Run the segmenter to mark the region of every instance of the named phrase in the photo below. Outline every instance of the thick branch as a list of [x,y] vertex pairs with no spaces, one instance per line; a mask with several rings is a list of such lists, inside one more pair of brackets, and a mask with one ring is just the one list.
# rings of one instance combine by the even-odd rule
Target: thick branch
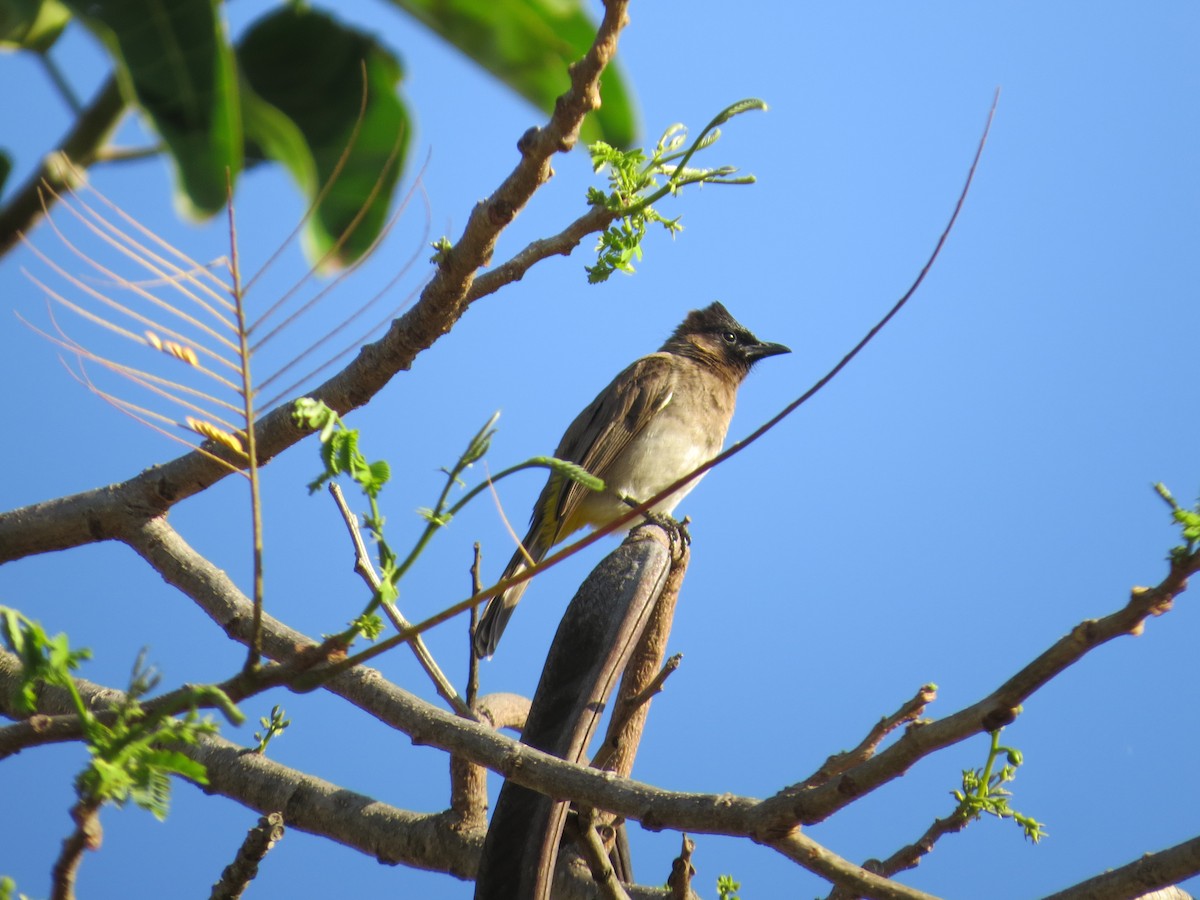
[[[1159,587],[1134,591],[1128,606],[1102,619],[1084,622],[987,698],[940,721],[914,726],[891,747],[828,783],[806,792],[792,788],[764,802],[750,798],[663,791],[630,780],[606,778],[520,745],[503,736],[444,714],[379,677],[374,671],[360,667],[337,677],[327,687],[420,743],[437,745],[534,789],[614,812],[653,828],[670,828],[697,833],[749,834],[766,843],[788,836],[793,828],[778,827],[795,815],[814,822],[845,806],[856,797],[903,774],[914,762],[941,748],[1003,724],[995,710],[1010,712],[1049,679],[1101,644],[1121,634],[1138,633],[1146,617],[1164,612],[1174,595],[1185,588],[1187,576],[1200,568],[1199,553],[1175,563]],[[197,600],[233,639],[246,641],[250,604],[221,571],[190,549],[165,521],[150,522],[134,547],[172,583]],[[312,640],[265,616],[265,653],[282,659]]]
[[[446,254],[415,305],[395,322],[382,339],[364,347],[350,364],[311,393],[342,414],[366,404],[395,374],[410,368],[415,358],[454,326],[468,306],[476,271],[489,263],[498,236],[550,176],[550,157],[573,147],[585,115],[599,106],[599,77],[615,53],[619,33],[627,21],[626,0],[609,0],[593,46],[571,70],[571,88],[558,99],[553,115],[545,127],[530,129],[519,142],[520,160],[499,188],[475,207],[458,242]],[[0,562],[103,540],[118,539],[140,527],[141,523],[226,477],[228,469],[197,451],[145,471],[122,483],[40,503],[0,515]],[[256,425],[260,465],[306,436],[292,421],[289,403],[264,415]],[[523,271],[519,265],[511,271],[514,279]],[[209,446],[209,451],[222,456],[221,448]]]
[[[376,672],[361,666],[337,676],[325,686],[386,723],[411,736],[415,743],[435,746],[461,756],[534,790],[619,814],[649,828],[751,836],[818,872],[829,858],[827,851],[815,854],[793,827],[779,828],[781,821],[820,820],[866,792],[902,774],[917,760],[941,748],[1004,723],[996,709],[1009,713],[1046,681],[1097,646],[1121,634],[1139,631],[1146,617],[1164,611],[1173,596],[1186,585],[1186,576],[1200,567],[1200,553],[1177,563],[1158,588],[1136,590],[1127,607],[1102,619],[1083,623],[986,699],[943,720],[913,728],[894,745],[831,782],[804,793],[790,789],[764,802],[748,797],[668,791],[571,764],[522,745],[491,730],[443,712],[387,682]],[[191,550],[163,519],[148,524],[134,547],[166,578],[197,599],[235,640],[248,640],[250,605],[223,573]],[[264,653],[278,659],[289,659],[296,648],[313,644],[309,638],[264,615]]]

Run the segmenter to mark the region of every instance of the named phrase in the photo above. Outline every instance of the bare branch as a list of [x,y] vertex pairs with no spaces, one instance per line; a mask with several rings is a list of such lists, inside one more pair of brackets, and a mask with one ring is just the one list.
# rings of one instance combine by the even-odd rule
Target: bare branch
[[[384,680],[373,670],[359,667],[336,676],[325,687],[421,743],[441,747],[535,790],[613,812],[653,828],[671,828],[690,833],[746,834],[791,856],[791,836],[795,821],[818,822],[863,794],[903,774],[916,760],[977,733],[993,730],[1041,685],[1094,648],[1122,634],[1138,633],[1148,616],[1164,613],[1189,576],[1200,569],[1200,553],[1177,560],[1158,587],[1134,591],[1128,606],[1104,618],[1083,623],[985,699],[942,720],[912,728],[895,744],[830,782],[807,791],[787,790],[765,801],[745,797],[669,791],[573,765],[517,743],[488,729],[445,714]],[[249,603],[221,571],[193,551],[163,520],[153,520],[130,544],[169,581],[191,596],[235,639],[245,641]],[[312,640],[264,615],[264,653],[283,660]],[[795,850],[800,864],[816,866],[820,859],[809,860],[803,848]]]
[[99,820],[100,800],[81,800],[71,808],[71,816],[76,826],[64,842],[60,854],[53,867],[51,896],[52,900],[74,900],[76,876],[85,850],[98,850],[102,840],[102,830]]
[[[1200,835],[1157,853],[1147,853],[1131,863],[1096,876],[1045,898],[1045,900],[1087,900],[1091,898],[1137,896],[1142,900],[1169,900],[1172,892],[1156,890],[1166,888],[1195,874],[1200,870]],[[1189,895],[1175,888],[1174,898],[1188,900]],[[1155,890],[1155,894],[1142,893]]]
[[932,703],[936,698],[936,685],[926,684],[896,712],[880,720],[856,748],[829,757],[820,769],[796,787],[800,789],[812,788],[824,783],[872,757],[883,738],[901,724],[917,723],[927,704]]
[[261,817],[255,826],[249,830],[232,863],[225,868],[219,881],[214,885],[209,900],[239,900],[258,873],[258,867],[266,855],[284,835],[284,821],[282,813],[277,811]]
[[672,870],[667,880],[667,884],[671,891],[671,900],[688,900],[692,895],[690,888],[690,882],[695,870],[691,863],[691,858],[696,843],[685,834],[682,837],[682,843],[680,855],[673,861]]
[[[345,523],[355,550],[354,571],[362,577],[373,593],[379,593],[381,582],[372,563],[359,529],[357,516],[349,509],[340,487],[336,481],[330,481],[328,489]],[[409,645],[421,666],[432,680],[439,695],[443,697],[459,715],[474,719],[474,713],[462,698],[433,658],[424,641],[418,636]],[[384,601],[382,607],[396,629],[401,632],[412,626],[392,603]]]
[[603,231],[620,215],[601,206],[594,206],[556,235],[533,241],[507,261],[490,269],[476,278],[467,294],[466,303],[471,303],[498,290],[505,285],[521,280],[526,272],[536,263],[555,255],[569,256],[587,234]]
[[906,772],[917,760],[978,733],[988,733],[1013,722],[1021,705],[1045,684],[1099,646],[1120,636],[1140,634],[1148,617],[1161,615],[1170,609],[1175,596],[1186,589],[1188,576],[1200,571],[1200,550],[1190,556],[1173,560],[1166,578],[1155,588],[1134,588],[1127,606],[1100,619],[1085,620],[984,699],[945,718],[910,728],[895,744],[837,778],[810,790],[796,785],[763,802],[762,809],[768,832],[785,832],[796,824],[815,824],[865,794]]
[[[937,841],[944,835],[960,831],[969,823],[969,815],[957,810],[947,817],[936,819],[918,840],[900,849],[885,860],[868,860],[863,864],[863,868],[873,873],[890,878],[899,872],[915,868],[924,856],[931,852]],[[852,900],[854,893],[838,886],[829,895],[828,900]]]
[[[530,129],[519,141],[520,160],[498,189],[474,207],[459,241],[446,253],[417,303],[397,320],[382,339],[363,348],[348,366],[311,392],[341,415],[368,402],[394,375],[409,368],[415,358],[454,326],[468,306],[468,295],[479,267],[489,264],[497,238],[551,174],[550,157],[575,146],[584,117],[599,105],[599,77],[616,52],[618,37],[627,20],[627,0],[609,0],[592,46],[571,69],[571,87],[559,99],[545,127]],[[190,453],[119,484],[51,500],[0,515],[0,562],[103,540],[117,539],[149,518],[224,478],[229,472],[199,453]],[[306,435],[292,422],[290,406],[282,406],[265,415],[257,424],[260,465],[265,463]]]
[[[209,782],[206,792],[219,794],[264,814],[285,808],[289,827],[338,841],[386,864],[408,865],[439,871],[465,879],[474,877],[483,838],[482,829],[465,830],[443,813],[412,813],[288,767],[219,737],[205,736],[195,745],[178,748],[189,757],[205,765]],[[0,650],[0,714],[15,715],[13,686],[19,683],[20,660],[14,655]],[[124,693],[77,678],[75,684],[86,704],[100,716],[109,705],[122,699]],[[45,686],[38,697],[43,718],[66,719],[73,705],[65,690]],[[594,900],[594,884],[567,870],[555,883],[563,900]],[[519,698],[501,695],[481,699],[481,706],[495,707],[498,720],[512,715],[522,707]],[[640,900],[663,897],[662,890],[638,886],[629,893]],[[431,712],[472,728],[482,728],[430,707]]]

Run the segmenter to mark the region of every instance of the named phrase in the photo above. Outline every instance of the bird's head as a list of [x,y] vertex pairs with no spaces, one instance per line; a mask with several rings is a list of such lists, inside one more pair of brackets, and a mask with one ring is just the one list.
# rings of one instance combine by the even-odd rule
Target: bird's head
[[737,321],[720,302],[715,302],[706,307],[691,311],[662,347],[663,351],[675,353],[729,370],[740,382],[758,360],[771,356],[791,352],[789,348],[781,344],[761,341],[748,329]]

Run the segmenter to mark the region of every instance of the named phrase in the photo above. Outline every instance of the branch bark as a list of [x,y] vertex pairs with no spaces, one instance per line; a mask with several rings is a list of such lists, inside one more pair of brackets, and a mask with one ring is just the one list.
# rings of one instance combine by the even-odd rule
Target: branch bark
[[[498,236],[553,173],[549,162],[554,154],[574,147],[584,117],[599,106],[599,77],[616,52],[619,34],[628,21],[626,0],[609,0],[595,39],[585,56],[571,68],[571,87],[558,99],[554,113],[544,127],[529,129],[517,144],[521,157],[503,184],[474,208],[457,243],[443,255],[435,273],[412,308],[395,321],[383,339],[364,347],[350,364],[310,393],[342,415],[365,404],[397,374],[410,368],[416,357],[452,328],[473,300],[485,294],[470,294],[478,270],[490,262]],[[35,504],[0,515],[0,563],[35,554],[64,549],[103,540],[120,539],[179,502],[210,487],[228,475],[230,470],[196,450],[117,484]],[[290,404],[284,404],[265,414],[255,426],[261,466],[308,434],[292,422]],[[240,461],[211,442],[205,449],[237,467]],[[529,265],[518,261],[507,272],[515,280]],[[483,285],[489,294],[501,285],[494,278]],[[539,251],[531,251],[525,262],[537,261]]]

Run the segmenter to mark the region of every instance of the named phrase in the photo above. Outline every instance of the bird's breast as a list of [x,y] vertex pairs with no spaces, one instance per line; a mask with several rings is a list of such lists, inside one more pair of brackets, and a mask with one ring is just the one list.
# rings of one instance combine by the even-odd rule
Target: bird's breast
[[[669,401],[643,428],[611,463],[604,474],[608,490],[591,494],[583,501],[581,512],[590,524],[602,524],[628,511],[629,507],[621,498],[630,497],[640,502],[654,495],[718,454],[722,447],[733,411],[732,396],[725,392],[709,390],[707,384],[701,382],[677,387]],[[655,511],[670,514],[699,481],[699,477],[654,506]]]

